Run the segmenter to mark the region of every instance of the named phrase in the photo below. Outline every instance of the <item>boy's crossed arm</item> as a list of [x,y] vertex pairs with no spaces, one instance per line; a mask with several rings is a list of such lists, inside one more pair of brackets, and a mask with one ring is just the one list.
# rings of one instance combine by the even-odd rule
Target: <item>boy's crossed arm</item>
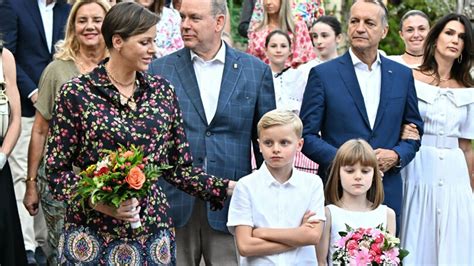
[[319,241],[323,228],[323,224],[318,220],[310,220],[310,217],[314,215],[315,213],[307,211],[303,217],[301,225],[295,228],[253,228],[250,226],[245,226],[241,225],[236,227],[235,232],[237,245],[240,255],[245,257],[254,256],[261,256],[277,254],[288,251],[301,246],[312,245],[316,245]]

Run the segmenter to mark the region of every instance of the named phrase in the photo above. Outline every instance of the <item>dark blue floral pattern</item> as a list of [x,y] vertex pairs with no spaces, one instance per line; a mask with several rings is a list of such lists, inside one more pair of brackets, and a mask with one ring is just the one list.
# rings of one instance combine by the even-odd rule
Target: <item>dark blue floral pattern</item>
[[192,167],[192,160],[185,134],[181,114],[175,93],[172,87],[166,80],[143,73],[137,73],[136,90],[133,97],[137,103],[136,112],[120,102],[120,94],[106,75],[104,62],[91,73],[74,78],[64,85],[58,98],[50,125],[50,132],[47,145],[46,164],[51,190],[57,199],[67,203],[64,232],[62,237],[59,254],[63,254],[61,261],[67,263],[81,263],[94,262],[100,264],[113,264],[130,261],[148,264],[174,264],[174,232],[171,219],[168,215],[169,204],[159,184],[154,184],[147,197],[140,199],[142,230],[138,233],[130,228],[130,224],[80,205],[78,201],[72,197],[79,179],[77,171],[97,162],[101,155],[100,149],[117,149],[119,144],[126,146],[133,144],[143,147],[145,155],[153,159],[148,163],[159,164],[168,164],[174,166],[161,177],[184,191],[210,202],[214,209],[222,208],[226,195],[227,181],[203,173],[201,169]]

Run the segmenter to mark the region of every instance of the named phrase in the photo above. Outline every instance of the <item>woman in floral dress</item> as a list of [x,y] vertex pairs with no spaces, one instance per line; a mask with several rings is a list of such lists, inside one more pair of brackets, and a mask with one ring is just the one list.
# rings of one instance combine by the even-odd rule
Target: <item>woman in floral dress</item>
[[[161,188],[155,183],[146,197],[126,201],[118,208],[102,204],[83,206],[73,197],[79,177],[73,169],[84,169],[100,160],[100,149],[116,150],[120,144],[126,146],[134,145],[143,147],[145,156],[152,159],[147,163],[172,165],[172,169],[160,176],[184,191],[208,201],[214,209],[222,208],[227,192],[234,186],[233,182],[211,176],[192,166],[192,161],[176,96],[172,87],[166,80],[145,73],[155,52],[154,40],[156,33],[157,16],[134,2],[116,4],[105,17],[102,28],[105,43],[110,52],[110,58],[105,60],[89,74],[79,76],[64,85],[58,98],[51,122],[46,159],[46,169],[52,191],[56,198],[67,203],[65,225],[58,249],[59,264],[125,265],[175,265],[175,237],[171,219],[168,215],[169,205]],[[141,218],[142,231],[131,230],[130,223],[138,220],[134,216],[138,213]]]

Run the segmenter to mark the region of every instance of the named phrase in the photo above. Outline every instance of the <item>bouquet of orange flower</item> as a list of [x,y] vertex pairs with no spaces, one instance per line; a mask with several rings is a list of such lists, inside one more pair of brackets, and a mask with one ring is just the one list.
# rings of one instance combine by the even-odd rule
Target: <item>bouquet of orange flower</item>
[[[144,157],[143,150],[131,144],[129,149],[121,145],[117,151],[105,150],[101,151],[105,156],[99,160],[97,164],[93,164],[79,174],[81,176],[76,193],[76,197],[80,198],[83,205],[87,204],[87,200],[90,200],[93,205],[99,202],[118,208],[123,201],[133,198],[138,198],[146,196],[151,186],[158,178],[162,173],[162,171],[172,167],[168,165],[162,165],[158,166],[147,163],[149,158]],[[141,226],[140,221],[131,224],[131,228],[136,229]]]

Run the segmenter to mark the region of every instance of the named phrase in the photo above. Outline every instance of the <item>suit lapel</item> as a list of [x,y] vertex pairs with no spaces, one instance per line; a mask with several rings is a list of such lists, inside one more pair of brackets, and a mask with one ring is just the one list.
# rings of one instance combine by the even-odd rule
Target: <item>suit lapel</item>
[[37,0],[30,0],[28,1],[24,1],[25,7],[25,8],[30,14],[31,18],[36,26],[39,32],[41,39],[42,42],[45,47],[47,47],[47,43],[45,35],[45,31],[44,29],[40,11],[39,9]]
[[181,81],[181,85],[183,89],[188,96],[189,99],[197,111],[201,119],[207,124],[207,120],[205,114],[201,98],[199,88],[192,63],[190,57],[190,53],[189,49],[185,48],[180,51],[177,55],[179,57],[176,63],[175,67]]
[[[340,76],[349,92],[353,98],[358,110],[359,110],[360,114],[368,127],[370,129],[370,125],[364,101],[354,68],[349,52],[347,52],[338,59],[340,64],[339,72]],[[342,105],[341,108],[345,108]]]
[[242,70],[242,66],[241,66],[236,54],[230,47],[226,45],[226,56],[223,75],[222,79],[221,84],[216,112],[212,121],[211,122],[211,126],[214,121],[218,119],[219,114],[222,114],[237,84],[238,79]]
[[379,105],[377,111],[376,119],[374,124],[374,128],[375,130],[377,126],[381,121],[383,117],[386,106],[390,97],[390,93],[393,82],[392,83],[393,72],[388,63],[386,59],[382,56],[380,56],[381,60],[381,83],[380,98]]
[[53,54],[55,50],[54,47],[55,43],[59,40],[63,38],[63,35],[64,25],[62,25],[62,22],[67,21],[67,12],[62,12],[64,8],[64,4],[60,3],[56,3],[53,9],[53,29],[52,42],[52,46],[50,50],[51,50]]

